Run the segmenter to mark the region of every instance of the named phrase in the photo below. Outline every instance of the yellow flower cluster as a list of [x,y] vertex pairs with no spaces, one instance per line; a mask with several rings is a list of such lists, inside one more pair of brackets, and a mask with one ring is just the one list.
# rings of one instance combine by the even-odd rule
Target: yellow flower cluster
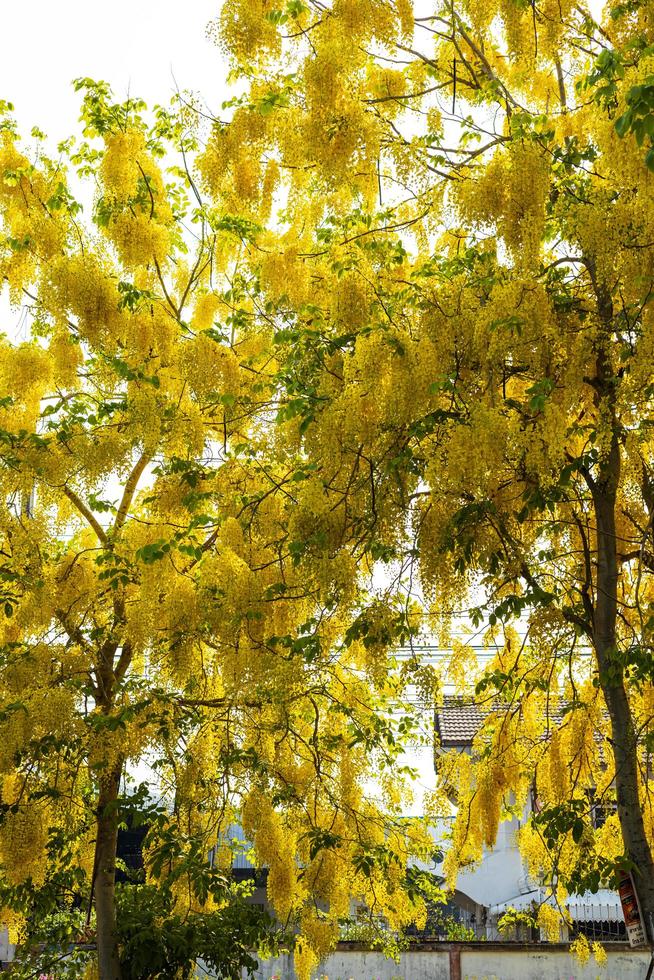
[[545,901],[540,907],[538,911],[537,921],[540,928],[545,934],[547,941],[556,943],[561,941],[563,919],[559,910]]
[[269,800],[258,790],[252,790],[244,804],[242,814],[244,832],[253,840],[257,857],[261,864],[269,867],[267,883],[268,898],[283,922],[294,912],[306,897],[305,889],[299,880],[295,858],[297,839],[291,827],[283,825],[281,816],[272,806]]
[[[139,182],[145,179],[144,174],[151,183],[156,176],[151,159],[147,153],[144,133],[134,129],[130,129],[125,132],[119,131],[108,136],[100,168],[101,179],[106,193],[118,202],[124,204],[137,195]],[[156,187],[158,194],[162,188]]]
[[9,283],[13,300],[17,301],[23,287],[29,285],[38,265],[47,263],[60,253],[66,242],[70,224],[69,215],[65,209],[55,209],[49,202],[58,185],[65,188],[65,173],[45,162],[43,167],[36,167],[18,150],[11,134],[6,131],[0,137],[0,208],[7,236],[0,254],[0,270]]
[[297,248],[288,248],[283,250],[273,249],[261,259],[260,270],[262,284],[270,295],[278,299],[283,296],[287,296],[292,303],[300,306],[309,300],[311,286],[306,263],[297,253]]
[[130,270],[157,262],[160,266],[165,262],[170,246],[170,226],[172,219],[172,212],[166,196],[162,175],[152,156],[147,150],[143,133],[132,128],[124,132],[113,133],[108,136],[100,170],[100,177],[104,193],[103,206],[109,213],[104,225],[106,234],[116,247],[121,262]]
[[267,16],[273,9],[268,0],[226,0],[221,9],[220,18],[216,32],[226,50],[237,59],[249,60],[258,56],[261,52],[275,54],[280,50],[280,39],[274,21]]
[[186,377],[193,392],[203,399],[213,395],[217,397],[230,396],[235,400],[241,392],[242,382],[238,358],[232,348],[216,341],[205,332],[183,344],[180,361]]
[[2,801],[12,806],[18,806],[17,810],[7,811],[0,830],[0,863],[8,880],[13,884],[20,884],[30,881],[37,887],[45,881],[46,867],[43,858],[48,836],[47,804],[43,801],[29,802],[29,789],[23,776],[13,774],[4,777],[2,791]]
[[150,264],[153,260],[161,265],[165,261],[170,245],[170,235],[165,225],[154,220],[144,212],[134,214],[124,209],[112,222],[110,228],[110,237],[115,245],[121,261],[128,269],[135,269],[140,266]]
[[465,178],[457,188],[457,198],[462,215],[466,219],[488,225],[495,224],[518,268],[532,268],[539,258],[545,223],[545,206],[549,190],[549,176],[547,160],[536,141],[513,141],[507,151],[496,153],[480,177]]
[[582,967],[586,965],[590,959],[591,953],[590,945],[586,936],[580,933],[570,944],[570,952],[576,959]]
[[77,319],[79,335],[94,345],[101,341],[111,347],[124,338],[126,317],[119,305],[120,297],[111,265],[99,254],[87,251],[59,258],[49,268],[42,293],[43,301],[49,310],[62,319],[71,314]]
[[[254,108],[244,107],[237,109],[228,128],[216,126],[213,131],[205,149],[198,159],[199,171],[207,187],[228,213],[258,216],[258,208],[265,196],[268,204],[278,176],[274,168],[263,169],[261,155],[264,144],[263,139],[269,125],[265,116]],[[263,100],[271,93],[263,91],[252,94],[256,98]]]
[[213,327],[216,314],[221,304],[220,297],[211,292],[199,294],[196,299],[193,313],[191,323],[192,328],[197,331],[206,331]]
[[301,935],[296,941],[293,957],[295,970],[299,980],[310,980],[319,961],[318,957],[311,947],[308,940]]

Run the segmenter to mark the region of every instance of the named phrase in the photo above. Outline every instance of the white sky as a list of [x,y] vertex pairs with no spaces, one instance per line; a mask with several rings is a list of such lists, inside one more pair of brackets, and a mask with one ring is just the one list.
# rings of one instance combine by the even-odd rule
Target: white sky
[[221,0],[117,0],[109,4],[92,0],[0,0],[1,34],[0,55],[0,98],[13,103],[21,132],[27,135],[36,124],[48,135],[51,147],[77,130],[79,97],[70,84],[75,77],[87,76],[108,81],[117,96],[138,95],[149,103],[166,103],[175,90],[175,80],[181,89],[199,90],[209,105],[217,110],[226,97],[225,67],[218,49],[206,36],[206,25],[220,10]]

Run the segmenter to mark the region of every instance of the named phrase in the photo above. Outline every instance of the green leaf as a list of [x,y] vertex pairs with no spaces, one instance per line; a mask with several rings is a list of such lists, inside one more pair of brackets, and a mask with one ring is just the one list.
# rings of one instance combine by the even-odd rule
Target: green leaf
[[572,836],[575,843],[579,843],[583,835],[584,829],[584,825],[582,819],[577,819],[574,823],[572,829]]
[[299,434],[301,435],[305,434],[311,424],[315,421],[315,417],[312,415],[306,415],[303,419],[299,427]]
[[628,110],[615,121],[614,127],[619,137],[623,138],[629,131],[632,121],[633,114],[631,110]]

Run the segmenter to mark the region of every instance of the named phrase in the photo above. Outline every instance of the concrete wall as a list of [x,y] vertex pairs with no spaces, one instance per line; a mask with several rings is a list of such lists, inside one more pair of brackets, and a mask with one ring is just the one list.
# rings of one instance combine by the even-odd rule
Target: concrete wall
[[619,980],[643,980],[646,974],[650,956],[649,952],[607,950],[608,961],[605,967],[599,967],[593,958],[583,967],[563,949],[552,949],[542,948],[538,950],[519,949],[515,951],[471,949],[461,951],[461,980],[532,980]]
[[[600,968],[593,958],[582,968],[563,945],[512,945],[491,943],[467,944],[439,943],[404,952],[398,964],[379,953],[367,951],[343,944],[321,965],[313,980],[439,980],[644,980],[650,958],[650,951],[634,951],[618,944],[606,944],[608,964]],[[262,962],[256,976],[260,980],[295,980],[291,957],[284,956]]]
[[13,959],[14,951],[14,946],[9,944],[8,933],[7,929],[0,929],[0,964],[3,964]]
[[[345,950],[333,952],[321,966],[316,978],[328,978],[328,980],[401,980],[450,980],[448,952],[415,952],[403,957],[399,964],[386,958],[379,952]],[[261,969],[255,975],[261,980],[294,980],[295,976],[292,966],[292,956],[282,956],[260,964]]]

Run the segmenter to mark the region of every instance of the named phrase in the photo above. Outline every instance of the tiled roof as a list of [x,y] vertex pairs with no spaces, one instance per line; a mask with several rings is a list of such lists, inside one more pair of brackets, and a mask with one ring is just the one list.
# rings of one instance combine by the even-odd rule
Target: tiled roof
[[[470,747],[473,741],[488,714],[493,710],[501,709],[501,705],[495,704],[494,708],[489,703],[488,707],[472,703],[471,698],[458,695],[444,695],[442,705],[436,707],[435,716],[435,726],[441,748]],[[559,727],[563,724],[566,717],[566,710],[562,703],[556,708],[551,707],[548,716],[548,729]],[[603,743],[604,737],[600,732],[595,732],[595,740]]]
[[437,707],[435,718],[436,728],[442,747],[447,748],[469,746],[480,728],[484,718],[488,712],[461,696],[445,695],[441,706]]

